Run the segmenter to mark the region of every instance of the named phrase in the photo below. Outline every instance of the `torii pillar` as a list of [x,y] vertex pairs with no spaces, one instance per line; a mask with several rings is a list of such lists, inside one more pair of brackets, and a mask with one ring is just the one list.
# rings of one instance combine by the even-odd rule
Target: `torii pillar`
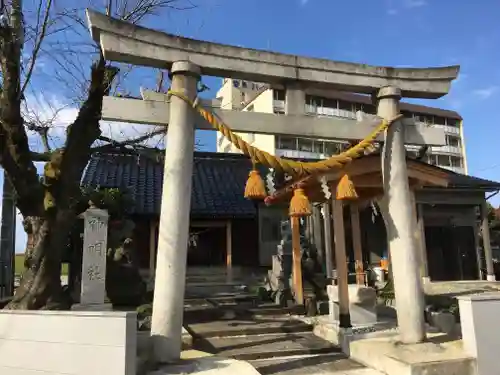
[[[183,318],[185,282],[187,259],[192,181],[195,133],[194,122],[195,113],[189,104],[177,97],[171,96],[171,107],[167,137],[168,146],[165,152],[164,174],[156,267],[151,336],[153,343],[152,356],[157,363],[167,363],[177,361],[180,357],[182,342],[181,338]],[[197,95],[197,84],[200,77],[200,68],[192,63],[184,61],[174,63],[171,69],[172,79],[172,90],[182,93],[193,101]]]
[[[419,267],[420,261],[417,244],[414,237],[412,201],[408,180],[406,161],[406,152],[404,142],[404,128],[402,120],[398,120],[391,125],[386,132],[382,161],[382,171],[383,177],[385,209],[388,214],[385,218],[392,268],[400,342],[407,344],[418,343],[425,339],[424,296]],[[376,115],[389,120],[399,115],[399,101],[401,97],[401,90],[391,85],[380,89],[377,94],[378,107]]]

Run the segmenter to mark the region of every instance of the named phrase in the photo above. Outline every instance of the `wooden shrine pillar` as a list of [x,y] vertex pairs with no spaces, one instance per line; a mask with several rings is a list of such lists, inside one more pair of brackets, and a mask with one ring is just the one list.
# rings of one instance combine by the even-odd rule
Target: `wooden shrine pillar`
[[351,323],[349,307],[348,280],[348,274],[346,250],[345,232],[343,210],[344,206],[343,201],[333,199],[333,220],[334,230],[335,252],[338,294],[339,314],[339,326],[342,328],[351,328]]
[[296,216],[289,217],[291,221],[292,237],[292,252],[293,258],[292,269],[293,291],[294,289],[295,300],[298,305],[304,305],[303,284],[302,276],[301,259],[300,232],[300,218]]
[[233,278],[232,257],[232,223],[229,219],[226,223],[226,272],[227,280],[228,282],[232,282]]
[[356,285],[365,285],[364,267],[363,263],[362,244],[360,223],[359,210],[359,206],[357,202],[352,202],[350,205],[351,225],[352,233],[352,239],[354,254],[355,263],[356,281]]

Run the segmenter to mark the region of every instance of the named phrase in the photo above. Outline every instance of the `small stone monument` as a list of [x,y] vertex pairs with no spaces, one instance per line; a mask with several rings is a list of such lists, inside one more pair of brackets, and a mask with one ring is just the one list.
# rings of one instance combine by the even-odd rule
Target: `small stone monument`
[[80,216],[84,219],[84,229],[81,282],[80,303],[73,306],[73,310],[82,310],[99,311],[112,310],[112,305],[105,303],[106,293],[105,283],[106,277],[107,234],[108,230],[108,214],[106,210],[99,209],[92,206]]

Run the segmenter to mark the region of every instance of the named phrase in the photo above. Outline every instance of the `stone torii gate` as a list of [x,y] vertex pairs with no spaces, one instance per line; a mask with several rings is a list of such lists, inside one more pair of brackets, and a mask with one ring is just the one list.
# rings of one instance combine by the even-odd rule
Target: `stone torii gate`
[[[285,88],[287,116],[214,110],[234,131],[243,132],[302,135],[313,137],[349,139],[361,139],[376,126],[372,118],[360,123],[350,120],[315,118],[303,114],[306,92],[311,89],[341,90],[375,95],[378,105],[377,115],[390,120],[399,114],[399,101],[402,96],[417,98],[439,98],[449,91],[451,81],[457,77],[458,67],[415,69],[388,68],[302,57],[236,47],[183,38],[140,27],[88,10],[87,17],[93,39],[100,45],[105,58],[109,60],[170,70],[172,77],[172,90],[183,94],[192,101],[197,97],[197,84],[202,74],[262,82]],[[168,125],[168,146],[166,151],[152,322],[153,354],[158,363],[178,360],[180,355],[190,203],[195,128],[208,129],[208,124],[196,114],[187,102],[173,95],[168,104],[160,97],[143,93],[144,101],[131,99],[105,98],[103,111],[105,119],[141,123]],[[383,162],[383,176],[388,212],[392,222],[388,227],[395,285],[397,305],[400,340],[404,343],[421,342],[425,337],[423,309],[423,294],[419,270],[419,257],[412,233],[412,208],[407,175],[404,143],[419,144],[444,145],[444,134],[436,129],[423,129],[408,120],[398,120],[386,131]]]

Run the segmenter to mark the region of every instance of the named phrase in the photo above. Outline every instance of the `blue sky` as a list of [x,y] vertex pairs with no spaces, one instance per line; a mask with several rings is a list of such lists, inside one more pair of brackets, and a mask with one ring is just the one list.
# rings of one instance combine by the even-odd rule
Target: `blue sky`
[[[451,93],[438,101],[419,101],[423,104],[456,110],[464,117],[464,123],[469,174],[500,181],[500,161],[490,155],[497,148],[500,120],[500,111],[495,111],[500,102],[500,25],[498,21],[500,2],[492,0],[473,1],[465,0],[276,0],[192,0],[199,5],[196,10],[166,12],[148,22],[146,26],[189,37],[259,49],[270,49],[279,52],[386,66],[415,67],[461,65],[460,78],[453,83]],[[55,66],[48,51],[36,71],[30,90],[33,96],[40,92],[59,102],[68,102],[72,86],[58,84],[54,74]],[[156,74],[150,69],[140,69],[129,76],[125,85],[133,91],[140,86],[153,86]],[[198,134],[204,150],[215,150],[215,133]],[[210,96],[220,84],[220,79],[205,77],[204,81],[211,89]],[[68,33],[64,39],[78,42],[85,41],[86,33],[72,36]],[[17,250],[23,250],[24,237],[19,227]],[[82,53],[79,59],[86,72],[89,58]]]

